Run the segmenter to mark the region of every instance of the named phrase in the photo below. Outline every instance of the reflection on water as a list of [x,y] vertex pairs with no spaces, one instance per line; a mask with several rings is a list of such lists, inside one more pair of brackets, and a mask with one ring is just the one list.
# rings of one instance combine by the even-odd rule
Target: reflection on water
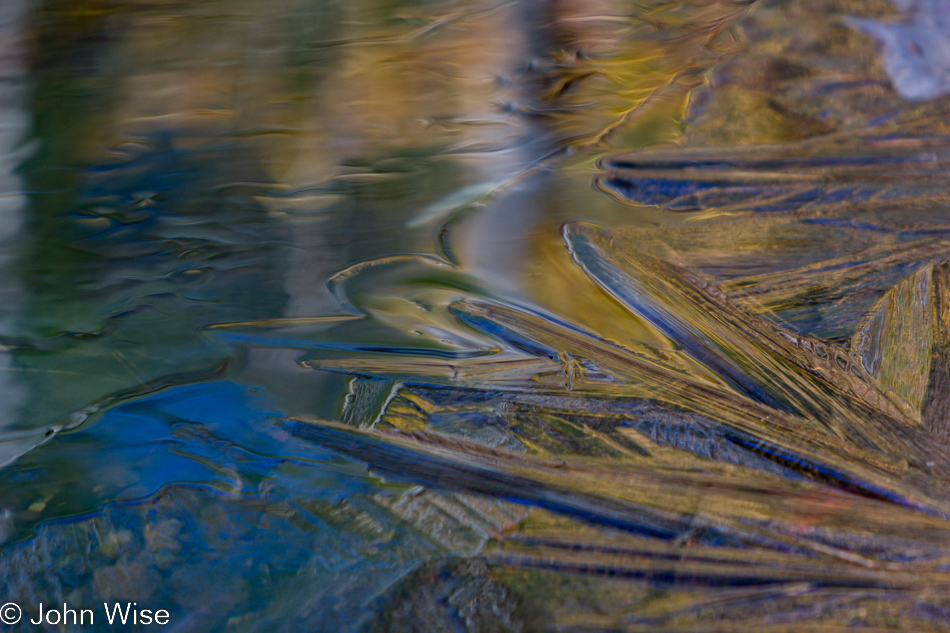
[[[947,40],[939,1],[907,3],[568,0],[403,2],[312,0],[126,3],[103,0],[0,2],[0,464],[5,597],[25,605],[129,600],[170,611],[177,631],[351,630],[478,631],[943,629],[948,618],[947,283],[947,99],[942,97]],[[894,32],[914,45],[898,50]]]

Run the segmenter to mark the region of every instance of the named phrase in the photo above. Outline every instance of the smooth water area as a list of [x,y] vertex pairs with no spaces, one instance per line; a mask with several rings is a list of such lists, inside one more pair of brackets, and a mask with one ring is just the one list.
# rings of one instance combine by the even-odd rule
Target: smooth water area
[[[4,2],[3,163],[3,416],[3,538],[7,540],[6,596],[55,604],[127,599],[171,611],[180,630],[278,630],[310,624],[320,631],[358,628],[384,589],[423,562],[445,556],[451,549],[383,517],[378,495],[398,498],[408,488],[374,478],[363,464],[293,438],[277,422],[292,414],[338,419],[350,379],[299,366],[308,344],[298,338],[261,346],[208,328],[234,322],[298,319],[307,333],[325,330],[319,319],[350,313],[326,287],[330,276],[361,262],[402,253],[455,260],[484,291],[523,295],[547,263],[564,219],[628,217],[622,205],[590,193],[593,153],[560,174],[554,170],[569,134],[594,135],[611,112],[524,114],[522,109],[542,108],[551,64],[548,52],[574,37],[621,41],[631,26],[589,7],[565,7],[567,32],[540,8],[512,2],[486,3],[218,2],[197,4],[26,3]],[[387,285],[406,281],[381,279],[365,291],[386,297]]]

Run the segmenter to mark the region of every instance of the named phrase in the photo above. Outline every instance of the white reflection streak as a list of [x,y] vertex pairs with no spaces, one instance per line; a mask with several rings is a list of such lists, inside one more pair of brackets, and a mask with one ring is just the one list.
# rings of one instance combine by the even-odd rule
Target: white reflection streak
[[[354,156],[377,159],[409,149],[426,149],[452,139],[448,159],[459,165],[460,187],[430,207],[405,223],[393,219],[393,231],[403,231],[403,248],[425,252],[437,248],[430,231],[417,229],[446,221],[464,203],[489,196],[507,185],[535,156],[520,147],[530,133],[524,121],[499,109],[498,95],[506,91],[495,78],[510,75],[527,56],[528,46],[517,2],[448,2],[455,10],[450,19],[441,19],[413,34],[391,35],[380,24],[355,28],[373,7],[359,2],[344,4],[344,17],[333,17],[344,25],[342,39],[353,43],[339,48],[341,59],[335,62],[321,85],[322,96],[309,118],[299,124],[310,132],[299,137],[285,154],[295,156],[275,179],[292,191],[344,174],[339,163]],[[285,317],[332,313],[340,309],[317,271],[337,270],[363,257],[329,242],[326,216],[315,213],[308,218],[296,216],[288,221],[296,248],[290,249],[288,270],[283,283],[288,296]],[[360,42],[360,37],[377,38],[381,32],[387,36],[372,46]],[[518,218],[531,215],[526,209],[517,209]],[[450,132],[439,124],[445,120]]]
[[[533,184],[525,187],[506,187],[500,196],[479,213],[465,219],[465,228],[457,232],[463,239],[456,238],[452,246],[458,261],[480,278],[491,279],[494,287],[516,293],[520,291],[522,282],[519,271],[524,271],[531,260],[526,248],[548,209],[545,188],[552,185],[544,173],[526,169],[530,165],[552,164],[558,145],[546,142],[553,131],[541,124],[528,125],[521,120],[521,146],[502,157],[494,157],[481,167],[487,181],[515,173],[534,176]],[[621,20],[626,6],[615,0],[554,0],[530,6],[533,12],[523,10],[495,28],[499,41],[507,43],[502,49],[516,52],[508,66],[514,69],[518,60],[530,59],[535,55],[548,56],[558,47],[568,44],[585,51],[612,50],[616,31],[615,20]],[[528,102],[538,99],[537,88],[529,83],[518,97]],[[526,40],[525,33],[532,33],[536,37],[540,29],[548,32],[547,37],[555,37],[558,42]],[[487,112],[470,116],[490,116]]]
[[[516,285],[516,275],[509,274],[524,267],[526,255],[523,248],[523,238],[534,229],[538,212],[536,197],[531,190],[519,191],[517,185],[532,163],[542,158],[532,146],[544,132],[528,124],[525,119],[503,111],[494,100],[471,98],[465,101],[464,117],[496,124],[470,127],[461,141],[473,147],[489,147],[504,151],[489,152],[482,160],[471,162],[468,168],[481,174],[482,186],[493,186],[496,197],[477,214],[469,216],[463,240],[458,240],[454,245],[458,262],[491,278],[496,285]],[[482,32],[485,48],[494,51],[493,63],[495,74],[503,76],[517,71],[519,64],[531,58],[531,47],[528,37],[531,25],[526,22],[526,10],[521,6],[510,7]],[[521,88],[503,96],[519,101],[526,98]]]

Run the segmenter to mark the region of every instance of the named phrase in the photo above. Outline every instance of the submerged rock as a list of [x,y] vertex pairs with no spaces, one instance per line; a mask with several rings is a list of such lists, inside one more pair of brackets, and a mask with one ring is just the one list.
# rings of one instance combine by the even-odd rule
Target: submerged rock
[[898,21],[883,21],[853,17],[846,18],[846,23],[872,36],[881,44],[885,68],[896,90],[905,98],[916,101],[933,99],[950,93],[950,0],[894,0],[902,15]]

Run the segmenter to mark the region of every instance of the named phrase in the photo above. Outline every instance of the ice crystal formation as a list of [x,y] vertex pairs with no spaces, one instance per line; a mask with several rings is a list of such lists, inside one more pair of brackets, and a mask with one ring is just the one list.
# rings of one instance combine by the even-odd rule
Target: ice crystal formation
[[[408,576],[378,618],[393,630],[413,630],[413,617],[449,629],[454,614],[483,613],[488,603],[499,619],[487,626],[466,619],[467,630],[678,631],[691,630],[831,631],[843,627],[944,631],[950,610],[950,502],[950,267],[948,253],[946,105],[940,98],[911,110],[905,100],[937,97],[941,37],[924,34],[926,13],[937,5],[903,6],[909,21],[884,27],[868,20],[852,22],[863,30],[925,38],[928,49],[912,60],[885,45],[885,77],[877,72],[874,42],[836,21],[805,27],[810,5],[764,10],[746,19],[743,52],[721,63],[688,105],[689,125],[679,146],[603,156],[593,184],[635,214],[649,208],[670,212],[662,221],[610,229],[588,222],[565,223],[558,252],[531,299],[493,294],[449,257],[397,256],[356,265],[331,280],[331,290],[354,317],[225,331],[248,340],[310,341],[306,367],[353,377],[340,420],[289,418],[284,424],[293,434],[360,461],[384,481],[418,485],[397,511],[401,517],[441,543],[460,530],[481,535],[458,550],[465,562]],[[493,581],[520,592],[515,606]],[[518,616],[525,603],[547,612]]]
[[[950,586],[945,547],[950,531],[947,367],[950,355],[950,264],[929,262],[879,297],[848,341],[832,342],[802,334],[738,307],[735,301],[703,276],[659,260],[631,246],[633,239],[591,225],[570,224],[563,235],[574,261],[605,294],[629,312],[632,329],[647,324],[672,344],[661,348],[620,342],[587,327],[523,305],[471,295],[448,303],[439,317],[421,318],[419,328],[454,327],[439,334],[459,347],[454,352],[390,347],[322,354],[307,365],[356,375],[342,421],[289,420],[291,432],[367,463],[377,475],[439,491],[492,497],[539,509],[543,516],[511,533],[488,531],[493,539],[479,545],[477,558],[495,566],[659,580],[714,586],[719,601],[753,588],[772,599],[770,613],[802,618],[803,596],[839,619],[876,597],[887,599],[875,608],[897,618],[922,600],[938,611]],[[712,607],[692,594],[693,604],[656,616],[671,625]],[[406,259],[379,263],[384,268],[431,267],[431,261]],[[476,510],[455,508],[469,525],[484,522]],[[633,618],[624,630],[655,630]],[[343,284],[380,270],[363,268]],[[918,245],[917,257],[933,256],[926,243]]]

